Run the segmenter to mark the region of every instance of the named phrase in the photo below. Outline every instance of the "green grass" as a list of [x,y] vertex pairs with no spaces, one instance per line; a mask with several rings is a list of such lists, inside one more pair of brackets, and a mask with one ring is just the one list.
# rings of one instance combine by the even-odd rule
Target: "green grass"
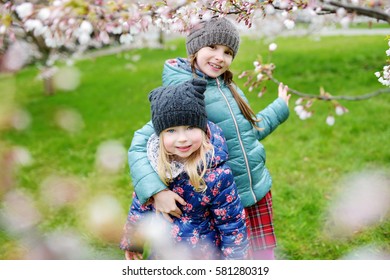
[[[131,200],[132,189],[126,165],[118,174],[103,174],[95,165],[95,156],[99,144],[108,140],[118,140],[127,149],[131,142],[134,131],[141,127],[150,117],[147,93],[161,84],[161,73],[163,64],[166,59],[185,55],[184,40],[169,41],[167,49],[144,49],[77,62],[76,66],[81,72],[81,84],[76,90],[69,92],[58,91],[54,96],[44,96],[42,82],[35,79],[38,70],[29,67],[14,76],[1,76],[0,85],[6,85],[10,92],[13,87],[15,102],[30,114],[32,122],[27,129],[20,131],[3,128],[0,151],[11,145],[25,146],[34,158],[33,164],[18,171],[15,177],[15,188],[25,191],[37,200],[37,206],[44,217],[37,226],[37,231],[44,236],[53,231],[74,228],[83,240],[92,245],[94,258],[123,258],[122,252],[117,249],[118,240],[97,236],[85,225],[87,221],[83,217],[88,199],[100,193],[107,193],[118,199],[124,216]],[[273,178],[275,228],[279,244],[278,257],[285,259],[336,259],[361,246],[377,244],[390,251],[390,224],[388,220],[359,232],[346,239],[331,239],[323,232],[328,206],[337,194],[337,184],[344,175],[369,169],[384,169],[388,171],[390,166],[390,128],[388,124],[390,117],[390,95],[383,95],[366,101],[341,103],[350,110],[348,114],[336,118],[336,124],[330,128],[325,122],[329,104],[323,103],[315,104],[315,116],[305,121],[300,121],[294,112],[295,95],[290,102],[291,114],[289,120],[263,142],[267,152],[267,164]],[[276,65],[275,77],[291,87],[307,93],[318,93],[321,86],[333,95],[356,95],[382,88],[373,73],[381,69],[386,59],[387,41],[381,36],[361,37],[326,37],[318,41],[307,38],[280,38],[276,40],[278,48],[273,54],[272,60]],[[84,198],[69,206],[58,208],[48,206],[41,193],[41,183],[50,174],[76,177],[84,192]],[[232,67],[236,77],[244,70],[251,69],[258,53],[267,56],[267,45],[261,40],[253,41],[245,37]],[[56,112],[64,108],[74,109],[81,115],[85,125],[83,130],[74,134],[70,134],[59,128],[54,121]],[[3,230],[0,233],[0,259],[20,258],[24,248],[19,236]],[[276,85],[269,83],[266,95],[259,100],[254,92],[246,94],[256,112],[268,104],[277,96]],[[236,79],[236,83],[243,89],[244,80]],[[132,58],[139,55],[141,59],[133,62]]]
[[389,27],[388,23],[384,22],[380,22],[372,21],[370,22],[364,22],[352,23],[350,27],[353,28],[371,28],[378,29],[376,28],[385,29],[389,28]]

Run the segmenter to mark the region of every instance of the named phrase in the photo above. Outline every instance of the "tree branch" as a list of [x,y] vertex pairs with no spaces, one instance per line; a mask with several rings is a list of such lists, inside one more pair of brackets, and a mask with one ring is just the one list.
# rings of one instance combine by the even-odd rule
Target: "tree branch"
[[[308,98],[312,98],[320,100],[340,100],[353,101],[357,101],[366,100],[376,96],[378,96],[382,94],[390,94],[390,88],[382,89],[373,92],[360,95],[356,96],[325,96],[313,94],[303,93],[297,90],[290,88],[287,90],[291,93],[296,95],[300,97]],[[269,77],[271,81],[279,85],[280,81],[273,77]]]
[[[382,11],[376,9],[368,8],[363,7],[354,5],[349,5],[345,3],[333,1],[323,0],[321,0],[322,3],[333,6],[341,8],[343,8],[347,11],[351,13],[351,12],[355,12],[356,14],[366,16],[380,20],[384,20],[390,24],[390,14],[388,14]],[[327,8],[323,8],[324,11]]]

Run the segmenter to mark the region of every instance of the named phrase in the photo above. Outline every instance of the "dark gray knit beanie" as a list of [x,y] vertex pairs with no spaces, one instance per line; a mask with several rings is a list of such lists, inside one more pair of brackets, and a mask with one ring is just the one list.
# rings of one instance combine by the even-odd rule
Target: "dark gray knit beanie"
[[149,100],[151,104],[151,109],[152,121],[156,134],[159,135],[164,130],[170,127],[185,125],[198,127],[207,132],[207,117],[204,99],[204,92],[206,88],[207,81],[200,79],[193,79],[179,85],[163,86],[152,90],[149,95]]
[[231,22],[225,18],[219,17],[215,17],[207,21],[201,22],[192,29],[186,39],[187,54],[190,55],[194,54],[202,48],[207,46],[214,45],[224,45],[229,47],[233,52],[233,57],[235,57],[238,51],[240,41],[239,32]]

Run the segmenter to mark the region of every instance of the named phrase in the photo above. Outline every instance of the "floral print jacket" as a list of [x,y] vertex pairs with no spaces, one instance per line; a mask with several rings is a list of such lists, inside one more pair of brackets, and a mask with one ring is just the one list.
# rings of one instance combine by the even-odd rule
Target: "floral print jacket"
[[[228,156],[226,141],[220,128],[212,122],[208,122],[208,128],[210,140],[214,147],[214,157],[208,157],[208,164],[209,168],[204,177],[207,187],[203,192],[196,192],[193,186],[189,184],[188,176],[178,166],[176,176],[168,188],[179,195],[187,202],[185,206],[179,206],[184,214],[179,218],[172,217],[174,221],[170,226],[169,234],[174,247],[173,252],[178,248],[184,248],[187,252],[185,256],[194,259],[247,259],[248,244],[244,210],[238,193],[231,169],[226,163]],[[125,233],[120,246],[124,250],[133,250],[135,244],[133,232],[137,224],[145,218],[147,213],[155,212],[151,204],[142,205],[134,193],[132,204],[129,210],[127,222],[125,226]],[[148,152],[152,154],[150,158],[152,166],[157,166],[153,159],[157,150],[155,145],[149,141]],[[179,254],[169,254],[170,258],[180,258],[184,256]],[[160,252],[156,252],[157,259]],[[156,140],[158,146],[158,139],[155,135]]]

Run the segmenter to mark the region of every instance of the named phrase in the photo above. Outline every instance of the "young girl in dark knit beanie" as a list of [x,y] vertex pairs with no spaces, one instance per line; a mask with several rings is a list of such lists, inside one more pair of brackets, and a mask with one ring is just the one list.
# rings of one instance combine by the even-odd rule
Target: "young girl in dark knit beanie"
[[[240,38],[238,31],[232,23],[225,18],[216,17],[208,21],[201,22],[193,28],[187,37],[186,44],[188,58],[169,59],[164,65],[163,76],[163,84],[168,85],[181,83],[194,77],[202,77],[207,83],[207,88],[205,92],[205,100],[208,119],[221,127],[226,137],[229,153],[229,158],[228,162],[232,169],[240,197],[246,211],[251,255],[252,259],[274,259],[274,249],[276,245],[272,213],[272,196],[271,192],[272,180],[270,173],[265,165],[266,159],[264,146],[259,142],[271,133],[288,118],[289,114],[288,102],[290,97],[287,86],[280,84],[278,90],[278,98],[257,114],[251,108],[244,94],[233,82],[233,75],[229,68],[238,51]],[[151,131],[150,123],[136,133],[129,151],[129,162],[132,169],[132,175],[135,189],[142,203],[153,197],[156,209],[168,216],[180,216],[181,212],[176,203],[185,203],[174,194],[163,190],[166,188],[156,174],[152,174],[150,166],[146,163],[141,165],[135,163],[146,157],[145,146]],[[142,178],[141,169],[143,174],[149,174]]]
[[[186,203],[180,207],[182,214],[179,218],[173,217],[172,223],[168,225],[170,238],[166,239],[166,235],[161,231],[162,236],[151,242],[152,252],[150,258],[161,259],[246,259],[248,250],[247,230],[245,222],[245,214],[233,177],[230,167],[226,164],[227,156],[227,148],[225,139],[220,128],[213,123],[207,121],[204,99],[204,92],[206,88],[206,81],[198,79],[194,79],[180,85],[159,87],[150,93],[151,110],[154,133],[149,139],[147,145],[148,159],[161,180],[169,191],[181,197]],[[143,250],[143,243],[138,240],[139,236],[148,235],[143,230],[159,231],[156,222],[147,229],[139,227],[149,214],[156,211],[152,204],[142,205],[137,195],[134,194],[125,229],[125,234],[121,243],[121,248],[126,251],[126,259],[139,259]]]

